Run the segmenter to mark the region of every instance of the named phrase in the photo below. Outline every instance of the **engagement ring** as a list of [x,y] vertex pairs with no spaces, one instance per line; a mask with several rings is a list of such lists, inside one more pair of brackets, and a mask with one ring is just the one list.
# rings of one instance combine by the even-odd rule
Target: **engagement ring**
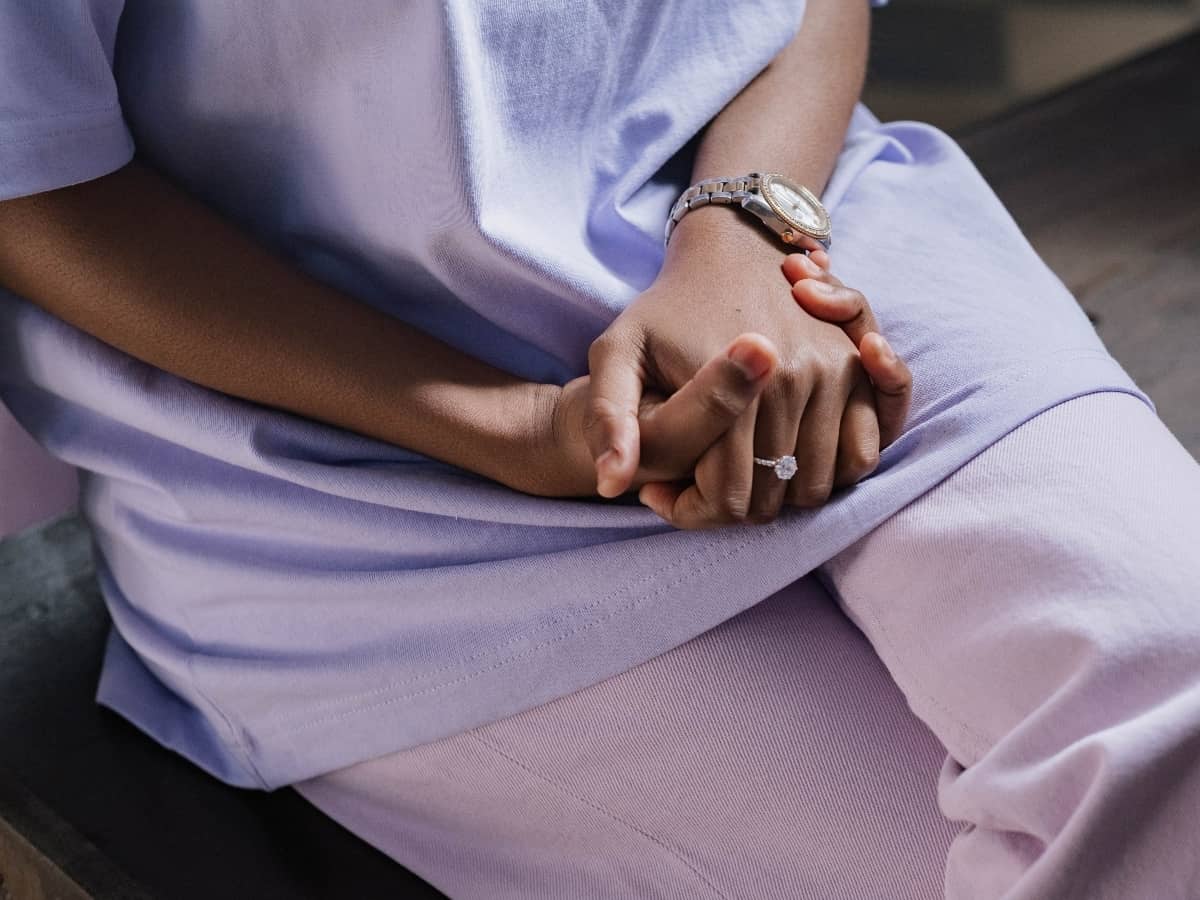
[[797,462],[795,456],[791,455],[787,455],[776,459],[769,459],[754,457],[754,463],[773,468],[775,474],[778,479],[786,481],[791,479],[797,472]]

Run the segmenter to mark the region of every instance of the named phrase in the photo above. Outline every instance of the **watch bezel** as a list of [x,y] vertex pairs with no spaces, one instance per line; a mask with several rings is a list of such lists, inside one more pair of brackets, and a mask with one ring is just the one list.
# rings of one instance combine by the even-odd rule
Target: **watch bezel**
[[[828,240],[831,235],[831,220],[824,206],[811,190],[777,173],[765,173],[760,178],[759,193],[774,213],[792,228],[817,240]],[[772,194],[771,187],[778,182],[800,195],[811,204],[823,223],[821,228],[815,229],[797,220],[782,208]]]

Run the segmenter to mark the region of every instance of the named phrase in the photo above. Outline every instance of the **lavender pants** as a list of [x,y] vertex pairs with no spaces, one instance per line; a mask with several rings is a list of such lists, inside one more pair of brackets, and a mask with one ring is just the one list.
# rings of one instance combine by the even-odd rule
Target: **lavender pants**
[[1015,431],[815,573],[682,647],[568,697],[458,736],[357,765],[296,786],[311,802],[454,898],[935,898],[1197,898],[1200,889],[1200,468],[1143,403],[1125,394],[1094,394],[1056,406]]

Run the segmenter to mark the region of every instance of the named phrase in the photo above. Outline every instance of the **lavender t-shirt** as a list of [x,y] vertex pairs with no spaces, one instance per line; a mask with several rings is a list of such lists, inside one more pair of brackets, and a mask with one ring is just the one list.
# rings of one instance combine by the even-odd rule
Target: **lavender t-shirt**
[[[536,499],[398,447],[206,390],[129,357],[0,291],[0,397],[45,447],[84,470],[83,508],[95,531],[100,581],[114,622],[98,698],[223,780],[269,788],[461,731],[578,689],[672,648],[804,576],[1029,417],[1082,392],[1137,390],[1105,351],[1068,291],[1041,261],[959,147],[939,129],[909,121],[882,124],[859,104],[824,199],[834,219],[834,270],[871,299],[888,337],[911,365],[917,382],[911,423],[874,475],[817,511],[790,511],[773,525],[678,533],[636,503]],[[302,269],[486,361],[528,378],[559,383],[585,371],[587,345],[654,277],[662,261],[662,223],[690,174],[689,140],[784,47],[802,24],[803,0],[443,0],[429,3],[154,0],[0,3],[0,200],[103,176],[139,154]]]

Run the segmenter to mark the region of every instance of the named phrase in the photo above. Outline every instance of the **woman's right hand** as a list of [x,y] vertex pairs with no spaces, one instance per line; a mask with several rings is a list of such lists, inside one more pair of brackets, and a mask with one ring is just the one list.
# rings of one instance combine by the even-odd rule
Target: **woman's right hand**
[[[671,396],[648,390],[643,394],[638,412],[638,430],[641,442],[638,466],[630,486],[635,490],[646,483],[690,478],[697,461],[753,405],[779,365],[778,351],[772,342],[760,334],[743,333],[701,367],[693,377]],[[534,495],[564,497],[597,496],[597,470],[585,436],[591,425],[591,378],[585,374],[561,387],[546,384],[535,420],[530,459],[542,460],[544,464],[524,466],[518,481],[508,485]]]

